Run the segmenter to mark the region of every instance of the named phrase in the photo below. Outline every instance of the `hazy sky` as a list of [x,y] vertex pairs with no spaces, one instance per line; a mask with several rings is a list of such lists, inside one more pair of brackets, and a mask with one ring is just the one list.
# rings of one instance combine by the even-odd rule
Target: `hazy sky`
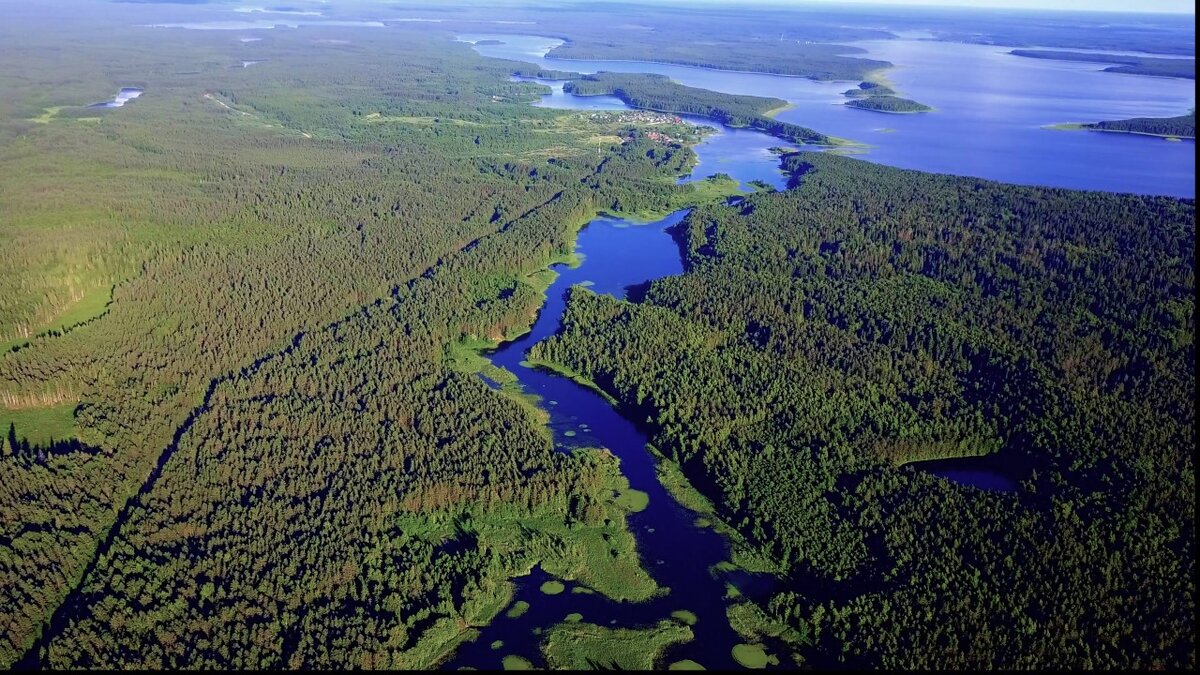
[[916,6],[948,6],[1038,9],[1139,12],[1161,12],[1195,14],[1195,0],[814,0],[820,2],[899,5]]

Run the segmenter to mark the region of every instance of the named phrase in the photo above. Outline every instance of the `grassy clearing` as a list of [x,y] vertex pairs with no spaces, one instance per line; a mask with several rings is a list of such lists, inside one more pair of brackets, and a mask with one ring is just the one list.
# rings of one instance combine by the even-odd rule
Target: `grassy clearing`
[[60,405],[42,408],[32,408],[12,410],[0,409],[0,430],[6,443],[10,424],[13,425],[18,440],[27,440],[32,444],[46,444],[53,440],[73,439],[76,435],[74,411],[76,404],[71,402]]
[[385,116],[380,113],[376,112],[361,117],[364,122],[373,123],[393,123],[414,124],[431,126],[437,124],[450,124],[455,126],[474,127],[491,126],[483,123],[468,120],[446,117],[410,116]]
[[514,603],[505,614],[506,617],[515,619],[520,617],[528,611],[531,604],[523,600],[521,600]]
[[624,211],[620,212],[604,211],[602,214],[621,218],[635,224],[645,224],[655,222],[680,209],[698,205],[723,201],[729,197],[745,194],[738,181],[725,174],[717,174],[703,180],[685,184],[685,189],[673,195],[665,209],[661,210]]
[[795,104],[791,103],[787,103],[783,105],[773,109],[768,110],[762,113],[763,117],[773,118],[781,113],[795,108]]
[[713,516],[715,512],[714,506],[705,496],[693,487],[684,475],[681,469],[673,462],[661,457],[656,466],[656,472],[659,481],[671,496],[682,506],[704,516]]
[[577,383],[590,389],[594,392],[600,395],[611,405],[616,406],[618,402],[593,382],[585,377],[557,363],[535,359],[529,359],[521,363],[526,366],[541,368],[572,380]]
[[500,393],[521,405],[530,415],[538,428],[549,441],[552,435],[548,427],[549,415],[542,407],[540,397],[528,393],[522,388],[516,375],[494,364],[483,355],[484,351],[496,348],[499,343],[484,338],[468,337],[447,346],[445,360],[450,369],[482,375],[498,385]]
[[67,106],[55,106],[44,108],[42,113],[37,116],[29,119],[30,121],[41,124],[47,124],[56,118],[59,112]]
[[811,644],[809,636],[794,629],[770,617],[757,605],[751,602],[744,602],[731,605],[725,610],[732,629],[744,638],[750,641],[759,641],[766,637],[778,639],[792,645]]
[[53,331],[66,332],[72,328],[102,316],[106,311],[111,301],[112,293],[112,287],[102,287],[94,290],[69,307],[52,322],[46,331]]
[[398,670],[430,670],[445,660],[462,644],[476,638],[479,632],[471,628],[464,630],[455,619],[445,617],[438,620],[422,634],[420,639],[412,648],[394,655],[391,667]]
[[742,666],[749,669],[763,669],[770,665],[778,665],[779,662],[777,658],[767,653],[762,646],[750,644],[740,644],[733,647],[732,652],[733,658]]
[[522,657],[514,655],[506,655],[502,661],[502,666],[504,670],[533,670],[535,669],[531,661]]
[[643,511],[648,506],[649,500],[649,495],[645,492],[631,488],[619,491],[614,501],[623,508],[632,513]]
[[606,451],[578,450],[575,455],[597,473],[599,483],[594,516],[587,522],[563,522],[561,516],[551,513],[533,515],[502,511],[472,520],[472,527],[481,545],[519,555],[524,562],[517,574],[526,573],[538,564],[549,574],[559,579],[578,582],[617,601],[643,601],[661,591],[653,579],[640,565],[635,540],[625,521],[626,510],[615,502],[611,495],[628,488],[628,482],[620,472],[618,460]]
[[678,610],[671,613],[671,616],[684,625],[691,626],[695,625],[698,620],[697,614],[687,610]]
[[570,669],[574,670],[593,669],[650,670],[657,666],[664,651],[673,644],[690,641],[693,637],[692,629],[672,621],[662,621],[656,627],[641,629],[609,628],[588,623],[559,624],[550,630],[543,645],[543,652],[551,669]]

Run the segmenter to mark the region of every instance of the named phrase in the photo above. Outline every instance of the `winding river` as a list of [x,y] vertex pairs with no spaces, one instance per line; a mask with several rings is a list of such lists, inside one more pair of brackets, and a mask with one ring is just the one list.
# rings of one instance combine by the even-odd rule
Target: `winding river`
[[[630,286],[684,271],[678,246],[667,230],[687,215],[679,210],[656,222],[640,224],[604,215],[593,220],[580,232],[576,249],[584,261],[579,267],[554,266],[558,275],[530,332],[488,354],[491,362],[516,374],[525,391],[541,396],[557,446],[565,450],[574,447],[605,447],[616,455],[631,486],[650,495],[647,508],[629,516],[628,523],[637,540],[642,563],[661,586],[670,587],[670,593],[642,603],[618,603],[596,594],[573,592],[574,584],[558,596],[541,593],[541,584],[550,578],[539,569],[517,581],[515,600],[529,603],[529,609],[516,619],[500,614],[475,641],[461,646],[447,667],[501,668],[504,656],[515,655],[542,666],[540,647],[543,632],[576,612],[588,623],[627,628],[651,626],[682,609],[695,614],[694,639],[668,649],[666,663],[692,659],[708,668],[736,668],[731,649],[743,641],[730,627],[726,615],[726,583],[752,598],[771,589],[770,579],[742,572],[712,573],[709,568],[729,558],[728,544],[720,534],[697,522],[698,514],[680,506],[659,482],[646,434],[620,415],[602,396],[564,377],[522,364],[530,346],[556,333],[564,310],[566,290],[577,284],[586,284],[594,291],[622,298]],[[760,180],[782,189],[786,179],[769,147],[782,145],[777,139],[751,130],[720,129],[695,147],[700,161],[689,180],[697,180],[722,171],[743,182]],[[626,108],[618,99],[563,95],[560,86],[536,105],[571,109]],[[784,665],[790,660],[779,645],[768,645]]]
[[[661,73],[684,84],[723,92],[781,97],[793,105],[777,117],[871,145],[865,158],[890,165],[1029,184],[1182,196],[1194,196],[1194,142],[1170,143],[1143,137],[1045,129],[1051,123],[1180,114],[1195,104],[1191,82],[1099,72],[1097,65],[1016,58],[1000,47],[935,43],[914,38],[862,44],[871,56],[901,64],[886,74],[901,93],[938,109],[927,115],[889,115],[847,108],[840,93],[854,84],[638,62],[582,61],[545,58],[559,40],[535,36],[466,35],[462,41],[497,40],[503,43],[474,46],[482,55],[534,63],[544,68],[590,73],[602,70]],[[539,588],[549,577],[539,569],[518,581],[515,599],[530,606],[520,617],[499,616],[472,642],[462,646],[446,667],[500,668],[509,654],[544,666],[540,646],[545,631],[577,612],[585,622],[622,627],[651,626],[680,609],[696,614],[695,639],[669,648],[664,663],[689,659],[711,669],[737,667],[730,650],[743,640],[728,626],[726,584],[751,598],[771,591],[771,580],[744,573],[713,573],[712,567],[728,558],[728,544],[721,535],[697,523],[697,515],[679,505],[658,481],[646,434],[620,415],[600,395],[561,376],[522,364],[530,346],[554,334],[560,324],[567,289],[579,283],[621,299],[631,286],[683,271],[679,249],[667,230],[687,215],[680,210],[655,223],[639,224],[607,216],[594,219],[579,235],[576,250],[584,256],[580,267],[556,266],[557,278],[530,333],[491,352],[491,362],[514,373],[526,391],[542,397],[558,447],[606,447],[618,457],[632,487],[650,494],[649,507],[628,517],[644,566],[669,593],[643,603],[616,603],[598,595],[570,592],[547,596]],[[687,182],[723,171],[745,184],[757,179],[781,189],[786,181],[770,148],[786,144],[760,132],[722,127],[702,119],[687,119],[719,129],[695,148],[700,161]],[[1012,481],[986,464],[957,462],[921,469],[986,490],[1012,490]],[[537,80],[552,91],[533,105],[567,109],[628,109],[615,97],[579,97],[564,93],[560,82]],[[791,662],[783,644],[767,644],[784,668]]]

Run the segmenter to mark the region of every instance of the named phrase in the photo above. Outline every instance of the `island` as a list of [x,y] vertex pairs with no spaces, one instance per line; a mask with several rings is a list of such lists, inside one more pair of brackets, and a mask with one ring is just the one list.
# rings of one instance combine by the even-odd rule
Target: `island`
[[1191,79],[1195,79],[1195,59],[1153,57],[1117,54],[1082,52],[1055,50],[1023,49],[1013,49],[1009,53],[1020,57],[1067,61],[1114,64],[1102,70],[1108,72]]
[[860,83],[857,87],[843,92],[843,95],[850,98],[864,98],[874,96],[890,96],[896,93],[893,89],[887,86],[876,82],[869,81],[865,81]]
[[934,108],[918,102],[897,96],[895,90],[889,86],[875,81],[863,81],[856,88],[845,91],[843,95],[851,99],[844,104],[849,107],[877,112],[905,114],[929,112]]
[[845,103],[846,106],[859,109],[880,112],[898,114],[908,114],[928,112],[934,108],[909,99],[888,95],[882,96],[871,96],[863,98],[855,98]]

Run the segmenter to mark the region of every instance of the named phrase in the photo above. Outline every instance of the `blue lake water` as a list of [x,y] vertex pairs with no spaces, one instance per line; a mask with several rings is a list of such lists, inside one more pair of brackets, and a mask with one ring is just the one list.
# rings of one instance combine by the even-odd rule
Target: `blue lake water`
[[[679,609],[696,613],[695,638],[668,651],[666,662],[690,658],[709,668],[736,668],[730,649],[742,641],[731,629],[726,618],[725,582],[731,582],[749,596],[770,589],[772,585],[749,574],[715,575],[708,568],[728,558],[727,542],[718,533],[695,524],[698,515],[679,506],[658,481],[646,434],[622,416],[600,395],[561,376],[522,365],[529,347],[557,332],[569,287],[585,283],[594,291],[624,298],[628,286],[683,271],[679,249],[667,230],[687,215],[683,210],[651,224],[637,224],[607,216],[595,219],[580,233],[577,249],[584,261],[580,267],[554,266],[559,276],[547,292],[547,299],[530,333],[489,354],[491,362],[516,374],[525,390],[542,398],[542,407],[548,411],[556,445],[564,450],[576,447],[604,447],[620,458],[622,470],[632,487],[649,494],[649,507],[627,519],[637,539],[642,564],[661,585],[673,589],[666,595],[641,603],[616,603],[601,596],[569,592],[553,596],[540,593],[540,583],[550,578],[541,571],[517,580],[516,600],[524,600],[532,606],[521,618],[497,617],[475,641],[461,647],[446,667],[500,668],[503,657],[512,653],[541,665],[540,632],[562,621],[566,615],[578,611],[586,622],[623,627],[651,626]],[[505,642],[500,650],[490,647],[495,639]]]
[[[644,603],[615,603],[601,596],[568,592],[553,596],[542,594],[539,586],[549,578],[541,569],[517,581],[516,599],[530,603],[529,611],[516,619],[501,615],[472,643],[462,646],[447,667],[499,668],[505,655],[517,655],[543,666],[540,647],[545,631],[576,612],[587,622],[622,627],[651,626],[681,608],[696,613],[695,639],[668,650],[665,663],[688,658],[710,668],[735,668],[730,649],[741,641],[726,620],[725,583],[731,583],[750,598],[768,594],[774,586],[770,576],[712,574],[712,566],[728,558],[728,543],[714,531],[696,525],[697,515],[679,506],[658,482],[646,434],[592,391],[555,374],[522,365],[529,347],[557,332],[569,287],[584,283],[597,292],[624,298],[628,287],[683,271],[678,246],[667,231],[687,214],[681,211],[645,226],[607,216],[594,219],[579,235],[577,250],[584,257],[581,267],[555,266],[559,274],[530,333],[488,355],[492,362],[516,374],[524,389],[541,397],[558,448],[605,447],[618,456],[632,487],[649,493],[649,508],[628,518],[644,567],[671,593]],[[1099,118],[1177,114],[1169,102],[1158,101],[1158,110],[1117,96],[1053,100],[1053,82],[1013,83],[1022,76],[1003,71],[1016,60],[1036,66],[1051,62],[1015,58],[986,47],[959,45],[976,58],[994,59],[1001,75],[970,87],[977,100],[992,100],[992,106],[965,105],[961,98],[939,97],[939,66],[925,64],[936,74],[923,85],[918,68],[890,70],[891,79],[909,95],[938,107],[941,113],[925,116],[893,116],[849,109],[841,105],[847,83],[817,83],[799,79],[647,64],[551,62],[541,56],[554,40],[494,36],[509,44],[477,47],[483,53],[539,63],[544,67],[590,71],[600,68],[661,72],[689,85],[739,93],[782,95],[797,106],[779,117],[856,140],[866,133],[903,141],[875,144],[867,158],[891,164],[1051,185],[1069,184],[1070,163],[1081,159],[1056,156],[1075,146],[1084,157],[1132,146],[1141,162],[1176,149],[1151,139],[1044,130],[1040,124],[1081,118],[1086,111],[1107,111]],[[744,183],[758,179],[781,189],[786,181],[770,148],[785,144],[761,132],[727,128],[700,118],[686,119],[718,130],[695,147],[699,162],[692,174],[679,180],[698,180],[720,171]],[[1190,165],[1181,162],[1175,179],[1169,162],[1157,163],[1154,175],[1142,176],[1105,166],[1086,174],[1077,186],[1190,195]],[[977,489],[1010,492],[1018,490],[1017,479],[998,457],[926,461],[912,467]],[[573,110],[628,109],[615,97],[579,97],[564,93],[560,82],[538,80],[552,90],[533,105]],[[975,136],[972,126],[994,129],[1000,137],[949,142],[959,136]],[[772,642],[766,646],[788,667],[787,646]],[[1017,95],[1015,88],[1050,87],[1037,95]],[[881,55],[895,62],[917,62],[917,56]],[[823,123],[810,122],[805,112],[820,111]],[[1143,179],[1170,187],[1157,190],[1146,189]],[[1034,125],[1013,121],[1049,115]],[[1009,144],[1026,133],[1030,136],[1020,148]],[[1066,71],[1091,72],[1077,64],[1067,64]],[[919,46],[918,57],[928,46],[917,41],[895,41]],[[1189,191],[1174,182],[1187,173]],[[1036,172],[1021,167],[1041,162],[1047,164]],[[885,134],[878,130],[886,121],[894,131]],[[925,137],[939,142],[908,144]],[[987,161],[983,151],[1000,160]]]
[[[542,594],[539,586],[550,577],[540,570],[518,580],[515,600],[527,601],[531,608],[519,618],[497,617],[474,642],[462,646],[446,667],[500,668],[504,655],[517,655],[541,666],[541,632],[561,622],[569,613],[581,613],[585,622],[618,627],[651,626],[678,610],[689,610],[697,615],[693,640],[669,649],[665,663],[689,658],[709,668],[736,668],[730,650],[743,641],[729,626],[726,614],[725,583],[732,583],[745,597],[757,597],[773,589],[772,578],[740,572],[715,575],[709,568],[728,559],[728,544],[716,531],[695,525],[698,515],[678,505],[658,481],[646,434],[614,409],[602,396],[564,377],[523,365],[529,347],[558,331],[568,288],[582,283],[594,291],[623,299],[629,286],[683,272],[680,250],[668,230],[687,215],[681,210],[653,223],[639,224],[607,215],[594,219],[579,234],[576,249],[584,261],[577,269],[560,264],[553,268],[559,275],[547,292],[547,300],[530,332],[489,354],[489,361],[516,374],[524,390],[541,397],[558,448],[565,450],[576,447],[605,447],[616,455],[631,486],[650,495],[649,507],[629,517],[643,565],[670,593],[643,603],[616,603],[604,597],[569,592],[553,596]],[[687,118],[718,130],[694,148],[700,161],[691,175],[680,180],[698,180],[721,171],[744,183],[758,179],[781,189],[787,181],[771,148],[783,143],[760,132],[725,128],[703,119]],[[562,93],[561,83],[541,81],[553,90],[533,105],[577,110],[628,109],[620,100],[610,97],[579,97]],[[788,663],[786,647],[776,643],[766,646],[781,659],[781,668]],[[505,644],[497,650],[490,646],[498,640]]]
[[144,92],[142,89],[129,87],[121,88],[118,94],[111,100],[92,104],[87,107],[94,108],[115,108],[122,107],[128,102],[141,96]]
[[935,107],[935,112],[916,115],[887,114],[848,108],[841,93],[857,82],[818,82],[801,78],[641,62],[567,60],[544,56],[562,41],[538,36],[474,34],[459,36],[464,41],[495,39],[505,44],[475,46],[481,55],[530,62],[545,68],[590,73],[600,71],[661,73],[685,85],[729,93],[774,96],[794,105],[777,118],[872,146],[862,158],[898,167],[982,177],[1014,183],[1192,197],[1195,193],[1195,142],[1170,142],[1152,137],[1084,131],[1065,131],[1043,128],[1056,123],[1112,120],[1138,116],[1163,117],[1183,114],[1195,106],[1194,81],[1103,72],[1105,64],[1029,59],[1008,54],[1009,47],[951,43],[912,39],[858,42],[868,57],[888,60],[897,66],[882,73],[902,95]]
[[914,469],[932,474],[954,482],[984,490],[1004,492],[1014,492],[1018,490],[1018,480],[1025,469],[1023,460],[1013,461],[997,455],[989,455],[981,457],[969,457],[913,462],[908,465]]
[[[731,128],[704,118],[686,115],[681,117],[686,121],[716,130],[694,148],[699,160],[691,174],[678,180],[682,183],[701,180],[718,173],[726,173],[740,181],[745,189],[749,181],[760,181],[782,190],[787,182],[785,174],[779,169],[779,161],[772,148],[796,149],[791,145],[770,135],[747,129]],[[578,96],[563,92],[563,82],[531,78],[512,77],[513,81],[531,81],[550,87],[552,91],[533,104],[536,107],[577,110],[627,110],[631,109],[620,99],[612,96]]]

